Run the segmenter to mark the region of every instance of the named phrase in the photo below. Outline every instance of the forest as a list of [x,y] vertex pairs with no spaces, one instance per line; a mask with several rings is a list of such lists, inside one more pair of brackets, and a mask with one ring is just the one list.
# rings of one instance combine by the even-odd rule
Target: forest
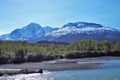
[[79,41],[75,41],[68,44],[59,44],[52,42],[47,44],[37,43],[31,44],[24,41],[0,41],[0,64],[5,64],[12,63],[17,64],[27,62],[37,62],[49,60],[60,59],[66,58],[67,59],[81,58],[90,57],[108,56],[120,56],[120,42],[114,43],[109,42],[105,40],[105,41],[86,40],[83,40]]

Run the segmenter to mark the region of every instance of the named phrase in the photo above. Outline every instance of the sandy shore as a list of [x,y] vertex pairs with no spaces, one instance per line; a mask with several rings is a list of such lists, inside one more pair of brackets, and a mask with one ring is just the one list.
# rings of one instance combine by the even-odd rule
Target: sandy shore
[[93,69],[100,65],[101,63],[102,65],[102,61],[105,60],[120,60],[120,57],[96,57],[94,58],[88,58],[74,59],[59,59],[51,61],[36,62],[30,62],[19,64],[8,64],[0,65],[0,70],[9,69],[42,69],[52,71],[64,70],[68,70],[83,69]]

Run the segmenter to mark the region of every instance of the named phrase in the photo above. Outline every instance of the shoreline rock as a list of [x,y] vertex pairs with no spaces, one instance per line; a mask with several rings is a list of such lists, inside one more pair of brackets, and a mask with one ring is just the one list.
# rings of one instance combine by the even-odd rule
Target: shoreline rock
[[0,76],[5,75],[10,75],[23,74],[27,74],[34,73],[38,73],[42,74],[43,72],[43,70],[41,69],[37,70],[39,69],[33,70],[35,69],[0,69]]

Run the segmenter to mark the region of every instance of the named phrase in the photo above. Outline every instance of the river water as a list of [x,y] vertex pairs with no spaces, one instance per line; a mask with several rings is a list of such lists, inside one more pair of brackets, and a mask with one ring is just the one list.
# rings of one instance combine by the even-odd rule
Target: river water
[[102,61],[103,64],[100,64],[99,67],[95,68],[96,69],[82,70],[72,70],[60,71],[48,72],[50,71],[45,71],[44,74],[35,73],[33,74],[22,74],[11,76],[4,76],[0,77],[0,80],[120,80],[120,60],[109,60],[107,61]]

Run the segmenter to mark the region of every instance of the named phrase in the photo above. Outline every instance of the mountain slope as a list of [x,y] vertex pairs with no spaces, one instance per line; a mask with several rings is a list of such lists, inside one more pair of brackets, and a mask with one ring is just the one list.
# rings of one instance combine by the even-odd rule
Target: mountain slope
[[60,29],[58,28],[54,28],[47,26],[43,27],[43,28],[45,32],[45,33],[49,33],[53,31]]

